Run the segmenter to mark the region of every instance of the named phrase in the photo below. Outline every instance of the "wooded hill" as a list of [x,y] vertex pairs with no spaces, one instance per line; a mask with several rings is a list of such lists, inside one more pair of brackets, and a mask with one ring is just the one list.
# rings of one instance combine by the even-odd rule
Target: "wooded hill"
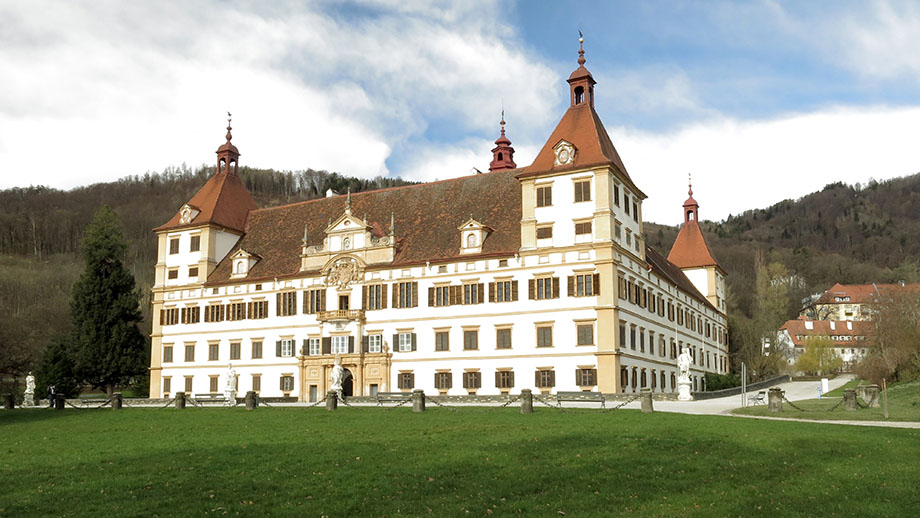
[[[17,188],[0,191],[0,371],[23,372],[52,338],[67,332],[70,288],[82,269],[78,253],[82,232],[98,207],[106,203],[120,216],[129,246],[126,264],[133,272],[144,297],[142,304],[145,317],[150,317],[149,293],[156,256],[156,241],[151,229],[167,221],[205,182],[213,172],[213,165],[192,169],[184,166],[159,173],[149,173],[65,191],[44,187]],[[702,226],[713,252],[728,274],[729,314],[750,317],[754,311],[755,254],[762,250],[766,261],[784,263],[789,273],[788,317],[794,316],[807,296],[824,291],[835,282],[851,283],[908,281],[920,283],[920,239],[920,174],[887,181],[852,186],[837,183],[797,200],[786,200],[765,209],[748,211],[720,222],[702,221]],[[398,179],[361,180],[323,171],[282,172],[243,167],[239,173],[259,206],[268,207],[323,196],[328,188],[340,193],[350,188],[353,192],[408,184]],[[646,223],[648,243],[667,256],[679,228]]]

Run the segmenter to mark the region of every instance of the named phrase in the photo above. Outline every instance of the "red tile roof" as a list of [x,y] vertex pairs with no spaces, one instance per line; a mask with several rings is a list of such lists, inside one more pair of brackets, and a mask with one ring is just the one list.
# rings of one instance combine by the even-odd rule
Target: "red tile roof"
[[[814,304],[854,304],[871,303],[875,302],[878,294],[883,293],[888,290],[895,290],[903,288],[914,290],[920,290],[920,284],[881,284],[844,285],[837,282],[821,296]],[[849,296],[849,300],[837,300],[837,298],[845,298]]]
[[[873,323],[866,321],[809,321],[813,329],[806,329],[806,320],[798,319],[785,322],[780,329],[787,331],[795,346],[802,346],[805,338],[825,336],[830,337],[836,337],[835,342],[836,346],[857,347],[868,347],[866,339],[871,333],[873,329]],[[851,337],[850,341],[842,338],[842,337]],[[833,322],[835,329],[830,329]]]
[[681,268],[693,268],[711,266],[719,266],[711,252],[696,220],[690,220],[683,224],[673,245],[668,256],[670,262]]
[[236,174],[224,172],[213,175],[198,192],[189,200],[188,204],[201,212],[188,224],[180,224],[180,212],[176,213],[167,223],[153,230],[156,231],[172,230],[211,224],[240,232],[245,230],[249,212],[258,208],[245,186]]
[[718,311],[704,295],[698,291],[695,286],[678,266],[672,263],[648,245],[646,245],[646,259],[651,269],[705,305],[714,310]]

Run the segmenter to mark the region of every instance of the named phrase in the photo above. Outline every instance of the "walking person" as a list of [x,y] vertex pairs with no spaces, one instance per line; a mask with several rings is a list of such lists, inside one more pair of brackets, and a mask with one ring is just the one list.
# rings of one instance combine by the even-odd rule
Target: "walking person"
[[48,390],[49,408],[53,408],[54,406],[55,390],[55,386],[53,385],[48,385]]

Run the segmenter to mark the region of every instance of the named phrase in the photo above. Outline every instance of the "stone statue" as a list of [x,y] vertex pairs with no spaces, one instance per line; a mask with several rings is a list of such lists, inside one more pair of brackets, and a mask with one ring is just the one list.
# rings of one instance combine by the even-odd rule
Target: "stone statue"
[[690,393],[690,388],[691,384],[689,372],[692,359],[688,348],[683,348],[681,353],[678,357],[678,367],[679,371],[678,382],[678,400],[683,401],[688,401],[692,400],[692,396]]
[[227,379],[224,391],[225,401],[225,406],[232,406],[236,404],[236,399],[237,377],[236,371],[232,368],[232,364],[228,364],[228,370],[226,374]]
[[29,407],[34,406],[35,401],[34,399],[35,383],[35,379],[30,370],[30,372],[26,377],[26,388],[24,393],[24,397],[23,406],[27,406]]
[[331,376],[332,382],[330,389],[331,391],[335,392],[339,400],[343,400],[343,392],[344,370],[341,364],[341,356],[336,356]]

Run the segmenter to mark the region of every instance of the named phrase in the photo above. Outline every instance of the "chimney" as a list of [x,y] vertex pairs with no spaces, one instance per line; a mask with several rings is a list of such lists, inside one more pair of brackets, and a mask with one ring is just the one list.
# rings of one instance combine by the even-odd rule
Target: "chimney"
[[836,322],[834,321],[830,321],[829,324],[830,324],[830,328],[832,331],[836,330]]

